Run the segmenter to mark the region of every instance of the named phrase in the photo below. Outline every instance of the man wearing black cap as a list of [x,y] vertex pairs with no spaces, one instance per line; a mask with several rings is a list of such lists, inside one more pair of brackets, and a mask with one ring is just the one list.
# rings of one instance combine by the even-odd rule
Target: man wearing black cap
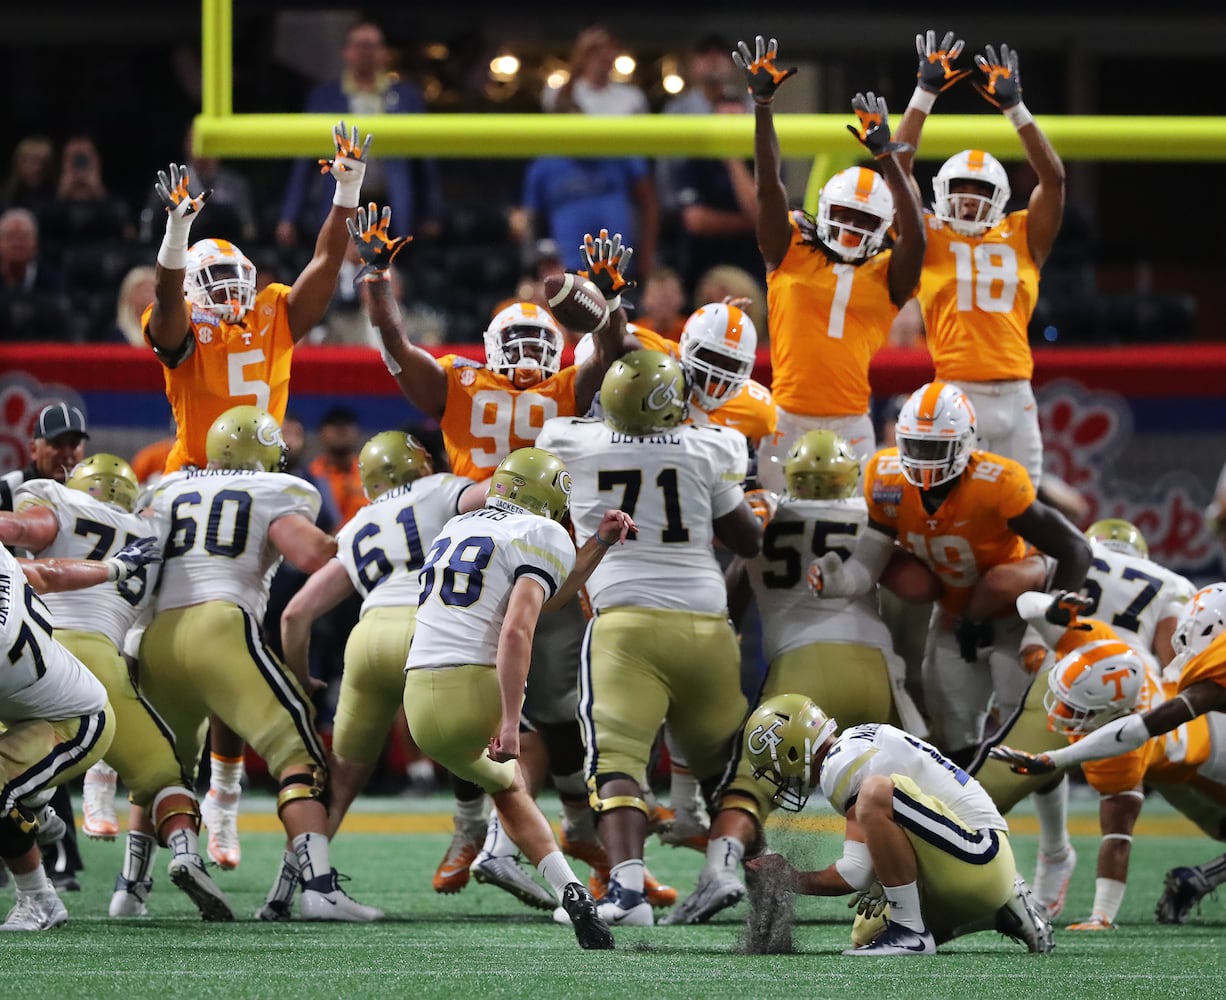
[[[63,484],[69,473],[84,457],[85,442],[89,437],[83,412],[74,405],[61,401],[44,406],[36,419],[30,444],[31,462],[24,468],[0,476],[0,510],[13,511],[13,492],[24,482],[39,479],[53,479]],[[81,889],[75,875],[84,867],[77,847],[75,818],[67,789],[60,785],[50,803],[56,813],[65,820],[66,830],[62,839],[42,845],[43,863],[50,879],[57,888],[75,891]]]

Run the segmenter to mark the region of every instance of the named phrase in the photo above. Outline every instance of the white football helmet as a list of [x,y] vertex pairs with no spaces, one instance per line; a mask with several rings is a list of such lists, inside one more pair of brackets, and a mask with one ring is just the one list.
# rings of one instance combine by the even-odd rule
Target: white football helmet
[[922,489],[930,489],[957,478],[965,470],[976,442],[976,429],[974,411],[968,399],[956,385],[933,381],[923,386],[911,395],[900,411],[895,430],[902,472],[908,482]]
[[739,307],[717,303],[709,303],[699,308],[687,319],[679,339],[681,362],[691,389],[691,401],[707,412],[715,410],[735,397],[749,380],[756,360],[757,332],[752,320]]
[[493,370],[510,378],[521,388],[539,382],[559,372],[563,345],[563,334],[553,318],[545,309],[530,302],[517,302],[496,313],[484,333],[484,342],[487,364]]
[[223,322],[239,323],[254,305],[256,293],[255,267],[237,246],[224,239],[205,239],[194,244],[188,251],[184,284],[186,297],[192,306],[213,314]]
[[[819,194],[816,231],[817,238],[834,253],[847,262],[866,259],[880,251],[888,229],[894,218],[894,199],[884,180],[873,170],[862,167],[852,167],[836,174],[827,181]],[[861,214],[853,220],[846,217],[835,218],[832,211],[836,209],[848,209]]]
[[[970,149],[956,154],[943,163],[933,180],[934,198],[934,215],[961,235],[973,236],[981,234],[1002,221],[1011,190],[1006,171],[997,159],[985,151]],[[957,181],[975,181],[987,186],[984,193],[962,192],[950,193],[950,183]]]
[[1083,736],[1112,720],[1133,711],[1141,691],[1146,668],[1139,654],[1117,637],[1096,640],[1076,648],[1056,663],[1048,673],[1048,691],[1044,697],[1044,707],[1047,712],[1049,730],[1071,736]]
[[1217,635],[1226,630],[1226,583],[1216,583],[1198,590],[1183,608],[1170,642],[1177,657],[1182,663],[1204,651]]

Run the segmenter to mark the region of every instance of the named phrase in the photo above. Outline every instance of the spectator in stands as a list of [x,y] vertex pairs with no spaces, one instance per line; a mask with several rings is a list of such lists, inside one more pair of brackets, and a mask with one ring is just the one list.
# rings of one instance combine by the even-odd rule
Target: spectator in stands
[[[381,28],[372,21],[362,20],[349,27],[341,53],[344,69],[340,79],[319,84],[309,93],[304,112],[360,118],[374,114],[415,114],[427,111],[421,90],[389,71],[389,54]],[[419,238],[437,234],[441,227],[443,205],[437,164],[432,160],[376,157],[369,162],[363,185],[364,198],[392,207],[399,225]],[[314,160],[301,160],[294,164],[284,196],[276,232],[277,243],[287,248],[297,244],[300,220],[313,181],[318,181],[318,170]],[[313,218],[302,222],[308,230],[319,226],[331,206],[331,185],[314,183]]]
[[47,136],[30,136],[20,140],[14,150],[9,174],[0,193],[0,206],[5,208],[22,207],[38,212],[54,199],[56,188],[54,164],[54,146]]
[[767,345],[769,338],[767,317],[766,293],[763,284],[750,273],[741,268],[730,265],[720,265],[710,269],[699,278],[692,301],[694,309],[705,303],[731,300],[748,315],[757,329],[759,349]]
[[672,341],[678,341],[689,312],[684,288],[680,277],[676,271],[666,266],[658,266],[643,279],[640,304],[641,324]]
[[93,139],[82,134],[67,139],[62,150],[60,171],[55,200],[44,209],[40,217],[46,241],[60,247],[89,241],[132,240],[136,234],[127,205],[122,200],[111,197],[104,183],[101,159]]
[[11,208],[0,214],[0,341],[64,340],[71,336],[69,306],[61,273],[41,259],[38,222],[33,212],[25,208]]
[[155,269],[150,266],[142,265],[133,268],[126,274],[119,288],[114,324],[104,337],[103,341],[126,343],[138,347],[146,347],[141,320],[142,313],[154,301],[155,285]]
[[357,459],[362,442],[361,431],[357,414],[351,407],[340,405],[329,409],[323,417],[318,429],[319,454],[308,466],[311,475],[323,494],[326,489],[332,498],[340,516],[337,529],[348,522],[357,511],[367,503],[359,472]]
[[572,50],[567,79],[557,88],[547,87],[542,94],[542,109],[548,112],[578,112],[594,115],[619,115],[648,113],[650,109],[645,94],[634,84],[612,80],[614,62],[621,49],[620,42],[607,26],[593,25],[582,30],[577,37]]

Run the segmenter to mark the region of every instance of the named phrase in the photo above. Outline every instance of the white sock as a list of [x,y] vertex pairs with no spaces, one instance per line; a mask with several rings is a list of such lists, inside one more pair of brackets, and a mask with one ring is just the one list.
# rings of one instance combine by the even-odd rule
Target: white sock
[[568,885],[579,881],[568,862],[560,850],[555,849],[546,855],[538,865],[538,870],[554,891],[560,902],[564,888]]
[[157,840],[151,835],[138,832],[128,832],[122,874],[123,878],[136,882],[148,880],[158,848]]
[[461,826],[472,826],[487,823],[487,812],[488,796],[482,795],[467,801],[456,799],[453,817]]
[[210,779],[210,792],[231,796],[241,794],[241,784],[244,772],[244,762],[242,757],[230,758],[210,753],[211,774]]
[[745,848],[743,844],[735,838],[726,836],[709,839],[706,854],[707,859],[706,866],[708,871],[727,870],[735,870],[742,860]]
[[30,872],[21,874],[13,872],[13,879],[15,887],[19,892],[30,894],[50,890],[51,886],[43,867],[40,863]]
[[610,875],[612,880],[614,880],[625,889],[640,893],[644,892],[644,861],[640,859],[630,859],[612,867]]
[[167,846],[171,849],[174,856],[185,855],[199,855],[198,832],[190,828],[184,828],[172,832],[167,839]]
[[496,810],[491,813],[486,838],[482,850],[492,857],[513,857],[518,854],[518,848],[507,834]]
[[300,880],[304,886],[316,878],[329,875],[331,871],[329,852],[329,841],[323,833],[303,833],[294,838],[292,844],[296,857]]
[[889,920],[919,933],[924,933],[926,929],[920,907],[918,882],[912,882],[897,886],[882,886],[890,908]]
[[1034,798],[1040,833],[1039,848],[1041,853],[1051,856],[1061,856],[1071,845],[1067,829],[1069,783],[1067,778],[1062,778],[1058,786],[1053,790],[1046,793],[1035,793]]

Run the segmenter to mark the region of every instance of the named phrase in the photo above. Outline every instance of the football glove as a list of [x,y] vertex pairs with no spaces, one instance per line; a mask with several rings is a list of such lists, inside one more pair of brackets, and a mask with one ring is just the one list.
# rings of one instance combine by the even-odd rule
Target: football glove
[[935,40],[935,31],[929,28],[926,33],[915,35],[916,48],[919,59],[919,67],[917,73],[918,87],[934,95],[943,92],[971,74],[969,69],[954,69],[952,64],[963,51],[965,41],[955,38],[953,31],[947,31],[938,49]]
[[1070,591],[1064,591],[1054,596],[1044,615],[1044,619],[1051,624],[1058,626],[1067,627],[1073,626],[1080,614],[1089,610],[1094,602],[1076,592]]
[[954,635],[957,641],[960,654],[966,663],[976,663],[981,649],[992,645],[994,638],[994,629],[991,620],[979,621],[974,621],[964,618],[958,618],[954,627]]
[[755,52],[752,56],[745,41],[738,41],[736,50],[732,52],[732,60],[745,73],[749,91],[756,103],[762,105],[771,104],[780,85],[787,79],[797,73],[796,67],[781,71],[775,65],[778,45],[777,39],[771,38],[768,45],[759,34],[755,39]]
[[160,563],[163,557],[158,539],[153,536],[147,536],[127,544],[103,563],[108,567],[108,580],[114,582],[125,580],[147,565]]
[[860,122],[859,127],[848,125],[847,129],[877,159],[884,158],[895,152],[909,152],[915,148],[909,144],[892,141],[885,98],[876,96],[872,91],[865,94],[857,93],[852,101],[852,107]]
[[633,247],[623,246],[620,232],[610,237],[607,229],[601,229],[598,238],[585,233],[584,243],[579,249],[587,266],[585,270],[577,271],[579,275],[590,280],[598,287],[612,311],[620,307],[620,295],[636,286],[636,282],[625,277],[626,270],[633,255]]
[[866,919],[873,919],[881,916],[888,904],[883,887],[880,882],[874,881],[866,889],[855,892],[848,904],[848,909],[855,909],[858,915]]
[[850,581],[844,571],[843,560],[837,552],[827,552],[811,562],[806,577],[811,592],[816,596],[824,598],[840,598],[851,595]]
[[1049,774],[1056,770],[1056,766],[1047,753],[1033,754],[1001,745],[990,747],[987,755],[992,759],[1007,763],[1013,772],[1021,775],[1032,776],[1039,776]]
[[358,208],[355,218],[346,219],[347,229],[363,263],[354,280],[354,286],[363,281],[378,281],[386,279],[388,269],[399,252],[413,240],[412,236],[391,238],[388,234],[392,207],[385,205],[380,216],[378,205],[372,202],[366,209]]
[[761,489],[746,491],[745,498],[754,514],[758,519],[764,529],[770,522],[776,506],[773,495],[767,490]]
[[972,81],[973,86],[988,102],[1003,111],[1016,106],[1021,102],[1022,88],[1020,83],[1018,53],[1002,43],[999,60],[992,45],[985,46],[985,55],[976,55],[974,62],[986,79]]
[[167,171],[158,171],[158,179],[154,186],[159,197],[172,217],[190,224],[213,192],[209,189],[194,197],[190,194],[188,186],[190,180],[187,166],[171,163],[168,175]]
[[367,166],[367,153],[373,137],[368,134],[364,142],[359,147],[359,132],[357,127],[348,128],[342,119],[332,128],[335,151],[333,158],[319,160],[321,174],[331,174],[337,183],[333,203],[341,207],[354,208],[358,206],[361,186]]

